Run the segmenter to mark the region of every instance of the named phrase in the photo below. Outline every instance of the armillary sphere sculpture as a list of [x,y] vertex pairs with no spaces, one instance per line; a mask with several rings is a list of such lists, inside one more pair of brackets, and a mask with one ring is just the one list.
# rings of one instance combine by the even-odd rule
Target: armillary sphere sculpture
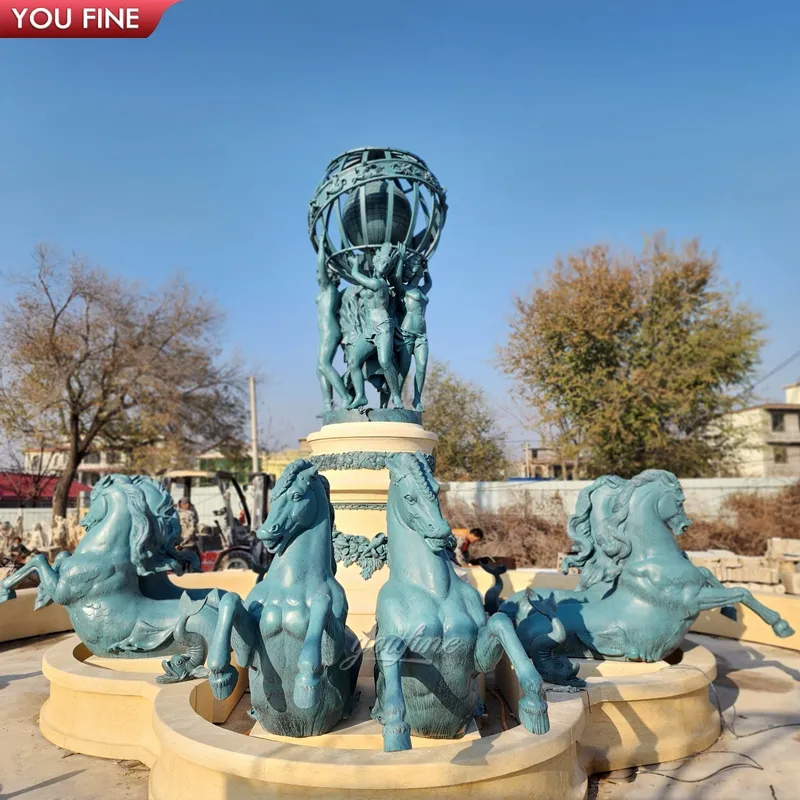
[[[438,244],[447,213],[445,190],[421,158],[400,149],[368,147],[348,151],[331,161],[309,207],[309,234],[317,255],[319,341],[317,371],[323,395],[326,422],[344,421],[348,415],[334,414],[334,391],[345,410],[366,409],[369,404],[364,385],[369,381],[379,393],[381,409],[391,406],[399,413],[384,415],[384,419],[419,421],[418,414],[403,414],[402,386],[414,360],[414,411],[420,412],[428,355],[425,314],[432,285],[427,263]],[[333,363],[340,346],[344,354],[345,374],[340,374]],[[341,279],[350,285],[341,290]]]

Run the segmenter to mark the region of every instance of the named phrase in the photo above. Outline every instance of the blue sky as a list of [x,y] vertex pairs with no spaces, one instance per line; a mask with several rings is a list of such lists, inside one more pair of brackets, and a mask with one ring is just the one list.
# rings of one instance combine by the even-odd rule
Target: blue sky
[[[185,0],[168,11],[151,39],[126,41],[6,41],[0,52],[0,149],[0,270],[25,266],[34,243],[45,240],[154,287],[179,269],[227,312],[224,345],[237,348],[270,379],[261,389],[261,418],[269,417],[285,445],[318,427],[319,396],[315,373],[314,255],[306,231],[306,205],[329,159],[344,150],[365,144],[398,146],[422,155],[449,191],[450,214],[431,268],[436,280],[428,318],[432,353],[486,388],[501,407],[509,387],[493,366],[494,347],[504,340],[513,293],[524,290],[556,255],[596,241],[637,248],[643,233],[664,229],[677,240],[697,235],[720,254],[725,276],[769,321],[764,373],[800,347],[800,252],[797,245],[800,215],[800,3],[785,0],[762,4],[733,0],[585,1],[503,0],[493,3],[446,0],[401,3]],[[781,396],[780,386],[800,376],[799,360],[760,386],[764,396]],[[513,441],[525,435],[510,417],[501,416]]]

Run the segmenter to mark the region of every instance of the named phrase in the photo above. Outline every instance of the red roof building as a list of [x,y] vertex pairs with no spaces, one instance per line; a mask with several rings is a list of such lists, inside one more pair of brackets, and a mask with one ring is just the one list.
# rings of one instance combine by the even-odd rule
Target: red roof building
[[[34,502],[48,505],[52,502],[53,494],[59,477],[51,476],[36,476],[31,474],[19,472],[0,472],[0,502],[5,506]],[[91,487],[73,480],[70,486],[68,496],[69,500],[76,501],[82,492],[91,493]]]

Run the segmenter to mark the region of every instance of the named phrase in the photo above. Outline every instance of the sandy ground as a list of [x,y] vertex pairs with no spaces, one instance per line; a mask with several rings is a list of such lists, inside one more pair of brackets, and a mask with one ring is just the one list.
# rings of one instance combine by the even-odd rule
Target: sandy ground
[[146,800],[149,770],[139,762],[113,761],[85,756],[60,749],[43,738],[38,729],[38,712],[48,695],[49,683],[40,670],[43,651],[67,635],[55,635],[27,641],[24,646],[9,644],[0,645],[0,799],[5,800],[100,800]]
[[[684,761],[638,768],[591,778],[589,800],[797,800],[800,796],[800,653],[697,635],[690,637],[716,653],[719,673],[712,699],[719,703],[726,722],[725,733],[708,751]],[[0,648],[0,800],[108,800],[147,800],[148,770],[138,762],[105,760],[69,753],[50,744],[38,733],[38,711],[47,696],[48,685],[40,669],[42,652],[63,636],[52,636]]]

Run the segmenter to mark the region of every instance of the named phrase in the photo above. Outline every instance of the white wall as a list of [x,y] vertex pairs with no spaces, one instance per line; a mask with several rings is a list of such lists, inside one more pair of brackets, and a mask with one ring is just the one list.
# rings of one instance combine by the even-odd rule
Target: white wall
[[[214,519],[220,519],[220,524],[224,526],[223,517],[216,518],[212,512],[223,509],[225,505],[223,498],[217,486],[193,486],[191,492],[191,501],[197,510],[200,524],[214,527]],[[238,516],[241,507],[236,491],[230,488],[230,503],[234,516]],[[176,503],[183,494],[183,485],[175,483],[172,487],[172,495]],[[252,513],[252,492],[249,486],[242,488]]]
[[[448,500],[476,505],[483,510],[494,512],[517,505],[524,507],[531,513],[555,521],[560,521],[574,512],[578,494],[591,481],[542,481],[520,482],[511,481],[507,482],[451,482],[442,484],[442,489]],[[680,481],[686,498],[686,510],[689,518],[704,519],[718,518],[724,514],[723,504],[726,497],[742,493],[766,496],[778,493],[782,488],[796,482],[795,478],[772,478],[740,478],[684,479]]]

